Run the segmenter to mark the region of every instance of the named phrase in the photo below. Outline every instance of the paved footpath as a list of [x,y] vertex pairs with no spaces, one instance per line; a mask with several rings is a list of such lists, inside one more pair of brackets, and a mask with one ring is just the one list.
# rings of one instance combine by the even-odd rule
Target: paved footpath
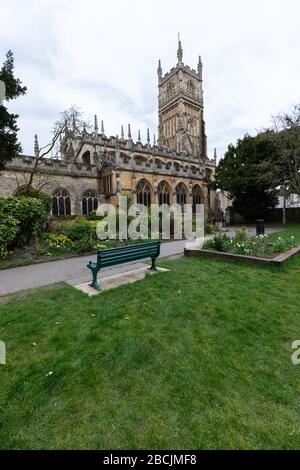
[[[63,260],[52,261],[25,266],[8,269],[0,270],[0,296],[31,288],[35,288],[63,281],[68,283],[74,285],[88,281],[92,276],[86,266],[89,261],[96,258],[92,255],[71,258]],[[161,248],[161,257],[166,257],[179,254],[183,254],[186,241],[182,240],[162,243]],[[128,266],[134,264],[137,268],[143,266],[143,263],[135,263],[121,265],[113,268],[104,268],[100,273],[100,278],[123,272],[128,271]],[[280,228],[266,229],[267,233],[280,230]],[[228,233],[231,237],[234,233],[234,229],[229,229]],[[254,230],[250,228],[251,233]]]
[[[86,255],[62,260],[52,261],[8,269],[0,270],[0,296],[30,288],[35,288],[55,283],[64,281],[74,285],[88,281],[91,277],[90,272],[86,266],[89,261],[96,258],[92,255]],[[178,241],[168,242],[161,244],[161,256],[165,257],[183,253],[185,244],[183,239]],[[130,263],[112,268],[104,268],[100,273],[100,278],[126,271],[128,271],[128,266],[134,264],[138,267],[142,267],[143,263]]]

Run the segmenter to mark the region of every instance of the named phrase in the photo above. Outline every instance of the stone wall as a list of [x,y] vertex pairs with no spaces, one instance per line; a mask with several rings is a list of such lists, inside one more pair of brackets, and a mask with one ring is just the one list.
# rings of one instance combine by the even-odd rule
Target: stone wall
[[[278,209],[273,209],[268,211],[266,219],[268,223],[282,223],[283,216],[283,212],[282,208],[276,208]],[[294,208],[288,208],[286,209],[286,213],[287,223],[300,223],[300,207],[296,207]]]
[[[49,169],[49,173],[42,172],[34,178],[33,186],[52,196],[55,190],[59,188],[64,188],[69,192],[71,201],[71,214],[82,214],[81,203],[82,193],[90,189],[99,192],[99,179],[90,172],[83,171],[82,174],[76,174],[76,172],[66,171],[66,167],[64,166],[56,169],[56,171]],[[11,163],[10,168],[0,173],[0,196],[10,196],[15,194],[18,189],[25,185],[28,181],[29,175],[28,168],[25,167],[21,170],[19,161],[17,166],[14,160],[14,165]]]

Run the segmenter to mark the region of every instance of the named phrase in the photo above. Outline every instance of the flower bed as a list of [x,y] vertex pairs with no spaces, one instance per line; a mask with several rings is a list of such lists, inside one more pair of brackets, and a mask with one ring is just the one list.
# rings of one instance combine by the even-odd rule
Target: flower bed
[[242,228],[243,229],[237,229],[234,237],[232,238],[225,234],[216,236],[213,238],[206,241],[203,246],[204,250],[214,251],[226,253],[230,253],[240,255],[253,256],[272,259],[274,258],[280,253],[287,251],[295,246],[294,236],[286,237],[278,237],[275,239],[270,240],[267,234],[254,237],[251,237],[247,235],[246,229]]
[[293,236],[282,237],[278,236],[277,238],[272,234],[269,238],[267,235],[254,237],[248,236],[245,229],[240,229],[236,231],[235,237],[230,238],[226,235],[216,236],[212,239],[206,241],[202,249],[185,249],[186,256],[211,258],[236,261],[247,262],[258,264],[269,265],[280,267],[289,259],[300,252],[300,246],[295,246],[295,240]]
[[124,240],[98,240],[96,231],[98,220],[89,220],[82,218],[78,218],[70,223],[65,223],[55,227],[51,232],[45,232],[30,243],[8,252],[5,258],[0,256],[0,269],[4,269],[14,267],[32,264],[59,259],[63,259],[81,255],[93,254],[98,250],[107,249],[125,245],[146,242],[151,240],[142,239],[134,240],[130,239]]

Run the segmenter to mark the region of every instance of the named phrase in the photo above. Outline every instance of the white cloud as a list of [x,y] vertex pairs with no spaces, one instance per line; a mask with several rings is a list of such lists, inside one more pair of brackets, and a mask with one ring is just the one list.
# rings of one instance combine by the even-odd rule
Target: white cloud
[[79,0],[75,1],[67,0],[1,0],[0,58],[10,47],[15,54],[16,72],[28,89],[27,95],[10,104],[12,110],[19,113],[20,136],[25,154],[32,152],[33,134],[38,133],[41,144],[47,141],[50,130],[59,112],[74,104],[80,106],[90,121],[97,112],[99,120],[104,119],[107,135],[119,133],[121,124],[131,123],[134,137],[139,127],[145,137],[148,126],[152,134],[157,132],[157,59],[161,58],[164,72],[176,63],[177,31],[180,30],[184,51],[184,61],[192,67],[196,67],[198,54],[202,53],[204,66],[205,114],[210,155],[215,145],[221,156],[229,143],[246,133],[268,125],[271,114],[287,108],[294,102],[300,102],[299,84],[300,64],[299,44],[300,32],[298,24],[300,5],[298,0],[288,0],[284,3],[278,0],[227,1],[171,0],[145,2],[134,0]]

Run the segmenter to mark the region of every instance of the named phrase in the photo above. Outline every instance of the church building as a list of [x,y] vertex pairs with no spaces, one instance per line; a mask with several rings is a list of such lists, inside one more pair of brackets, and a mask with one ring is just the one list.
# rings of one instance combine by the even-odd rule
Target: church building
[[[122,125],[120,136],[106,136],[103,121],[99,124],[95,115],[94,128],[90,131],[84,129],[79,132],[73,123],[62,140],[60,158],[44,158],[34,178],[33,186],[49,194],[52,198],[52,216],[57,217],[76,215],[87,215],[102,202],[117,204],[118,195],[128,195],[133,203],[138,202],[149,206],[152,203],[183,204],[188,203],[195,204],[204,203],[206,219],[213,218],[216,202],[216,194],[208,190],[207,184],[214,176],[216,161],[216,152],[212,159],[208,158],[204,116],[202,62],[200,56],[196,71],[183,63],[183,49],[179,38],[177,54],[177,64],[168,72],[163,74],[160,60],[158,64],[158,138],[150,142],[150,134],[148,129],[146,142],[142,143],[139,130],[137,141],[133,140],[130,123],[126,130],[126,136]],[[16,193],[24,184],[34,163],[35,156],[20,155],[7,164],[6,168],[0,175],[0,195],[9,196]],[[37,141],[34,152],[38,151]]]

